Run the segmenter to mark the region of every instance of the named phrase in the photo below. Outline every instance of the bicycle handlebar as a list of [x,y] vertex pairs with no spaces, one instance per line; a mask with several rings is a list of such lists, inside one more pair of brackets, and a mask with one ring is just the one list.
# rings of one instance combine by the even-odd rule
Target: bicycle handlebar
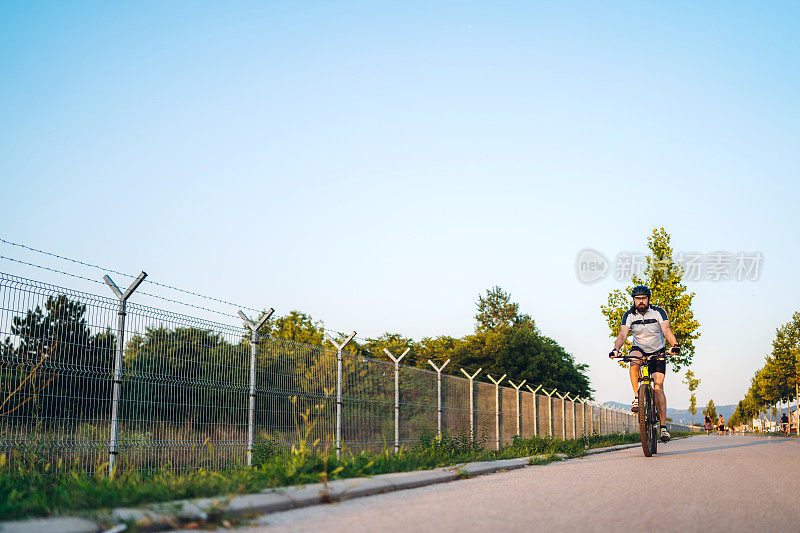
[[662,354],[654,354],[638,356],[633,356],[629,354],[624,354],[618,353],[618,355],[612,355],[613,353],[612,351],[609,355],[609,359],[618,359],[624,361],[622,362],[640,361],[644,362],[656,357],[661,358],[668,360],[671,353],[665,352]]

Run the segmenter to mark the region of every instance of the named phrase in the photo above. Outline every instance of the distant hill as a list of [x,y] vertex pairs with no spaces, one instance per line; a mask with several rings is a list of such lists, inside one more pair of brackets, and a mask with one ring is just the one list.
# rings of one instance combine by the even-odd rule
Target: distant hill
[[[674,422],[688,424],[690,421],[692,416],[688,409],[680,410],[668,408],[668,416],[673,419]],[[721,414],[726,421],[726,423],[735,411],[737,406],[738,405],[724,405],[720,406],[716,406],[717,415]],[[694,418],[694,423],[697,425],[702,425],[704,418],[703,409],[706,407],[705,406],[698,406],[698,411]]]
[[[679,410],[668,407],[667,411],[670,418],[676,423],[689,424],[692,416],[688,409]],[[734,412],[737,406],[735,405],[724,405],[722,406],[716,406],[717,415],[722,414],[726,422]],[[694,423],[697,425],[702,425],[704,418],[702,411],[705,406],[698,406],[698,412],[694,417]],[[611,401],[604,403],[627,409],[630,409],[630,403],[627,404],[618,402]]]

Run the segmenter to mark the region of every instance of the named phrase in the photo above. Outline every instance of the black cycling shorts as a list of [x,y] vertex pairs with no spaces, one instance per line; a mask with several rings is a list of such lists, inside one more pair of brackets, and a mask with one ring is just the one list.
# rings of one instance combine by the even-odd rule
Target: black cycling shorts
[[[648,370],[650,375],[657,373],[666,374],[666,360],[662,357],[656,357],[649,360],[648,365]],[[634,346],[630,351],[630,355],[633,356],[635,351],[640,353],[644,356],[659,355],[663,356],[665,353],[665,349],[650,353],[645,352],[639,348]]]

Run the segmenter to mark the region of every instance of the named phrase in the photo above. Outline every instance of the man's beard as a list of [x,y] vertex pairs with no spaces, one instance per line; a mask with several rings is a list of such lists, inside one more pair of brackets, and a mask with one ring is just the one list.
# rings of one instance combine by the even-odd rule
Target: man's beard
[[642,312],[646,311],[646,310],[648,307],[648,305],[644,304],[637,304],[636,307],[637,311]]

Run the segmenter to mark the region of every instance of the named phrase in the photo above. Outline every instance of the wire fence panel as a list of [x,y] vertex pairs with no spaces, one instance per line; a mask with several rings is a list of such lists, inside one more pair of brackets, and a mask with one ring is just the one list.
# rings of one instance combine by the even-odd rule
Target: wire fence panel
[[521,426],[521,436],[527,438],[535,436],[535,422],[533,414],[534,412],[534,394],[526,391],[520,391]]
[[400,365],[400,444],[407,446],[416,442],[423,435],[433,436],[437,434],[437,374],[424,369]]
[[470,423],[471,410],[469,403],[469,392],[470,382],[466,379],[454,376],[442,375],[443,401],[443,432],[454,434],[468,434]]
[[128,303],[119,416],[120,438],[119,459],[121,467],[134,469],[155,468],[167,464],[177,469],[204,467],[218,468],[246,460],[249,389],[249,344],[244,338],[244,329]]
[[302,439],[309,445],[316,443],[322,447],[331,447],[334,443],[335,427],[337,367],[336,352],[326,348],[295,342],[285,339],[265,338],[258,344],[256,365],[254,463],[263,458],[274,443],[285,445],[299,444]]
[[553,406],[553,432],[554,436],[561,439],[565,439],[564,421],[563,400],[559,398],[554,397],[552,398]]
[[71,465],[78,464],[88,467],[108,461],[108,434],[111,406],[111,382],[115,341],[108,328],[116,317],[117,301],[66,289],[57,290],[50,285],[0,273],[0,300],[2,307],[0,330],[3,340],[0,351],[0,450],[29,452],[54,465],[61,459]]
[[[335,448],[337,428],[337,352],[329,347],[265,336],[254,336],[241,324],[223,324],[132,303],[122,306],[117,298],[99,296],[0,273],[0,452],[30,452],[53,465],[81,466],[92,471],[108,465],[113,456],[118,470],[141,470],[170,466],[175,469],[218,468],[247,463],[252,429],[252,460],[256,465],[278,447],[303,444],[325,449]],[[583,405],[483,382],[474,382],[471,406],[469,379],[443,374],[441,423],[442,433],[467,433],[473,420],[476,439],[494,448],[512,443],[514,435],[571,438],[587,433],[638,432],[635,417],[589,405]],[[386,361],[353,354],[344,349],[342,355],[341,443],[346,450],[384,450],[394,442],[394,365]],[[438,432],[437,374],[426,369],[399,365],[399,442],[406,447]],[[253,422],[250,426],[251,356],[254,360]],[[115,361],[120,352],[120,380],[115,384]],[[114,386],[119,388],[118,410],[114,411]],[[118,351],[119,336],[123,337],[122,351]]]
[[346,446],[353,449],[383,450],[392,442],[394,402],[393,387],[394,366],[388,362],[350,354],[344,354],[343,361],[342,443]]
[[476,437],[479,441],[483,442],[492,447],[497,446],[496,429],[496,422],[495,385],[482,382],[475,382],[476,425],[475,429]]
[[575,439],[575,427],[574,406],[574,402],[566,400],[563,400],[564,404],[564,410],[566,418],[566,432],[565,439]]
[[537,395],[537,415],[539,427],[539,436],[552,436],[551,425],[551,415],[552,407],[550,402],[550,398],[546,395]]
[[500,387],[501,411],[501,429],[502,441],[501,446],[513,443],[513,437],[518,434],[517,429],[517,408],[516,404],[517,392],[514,388],[508,387]]

